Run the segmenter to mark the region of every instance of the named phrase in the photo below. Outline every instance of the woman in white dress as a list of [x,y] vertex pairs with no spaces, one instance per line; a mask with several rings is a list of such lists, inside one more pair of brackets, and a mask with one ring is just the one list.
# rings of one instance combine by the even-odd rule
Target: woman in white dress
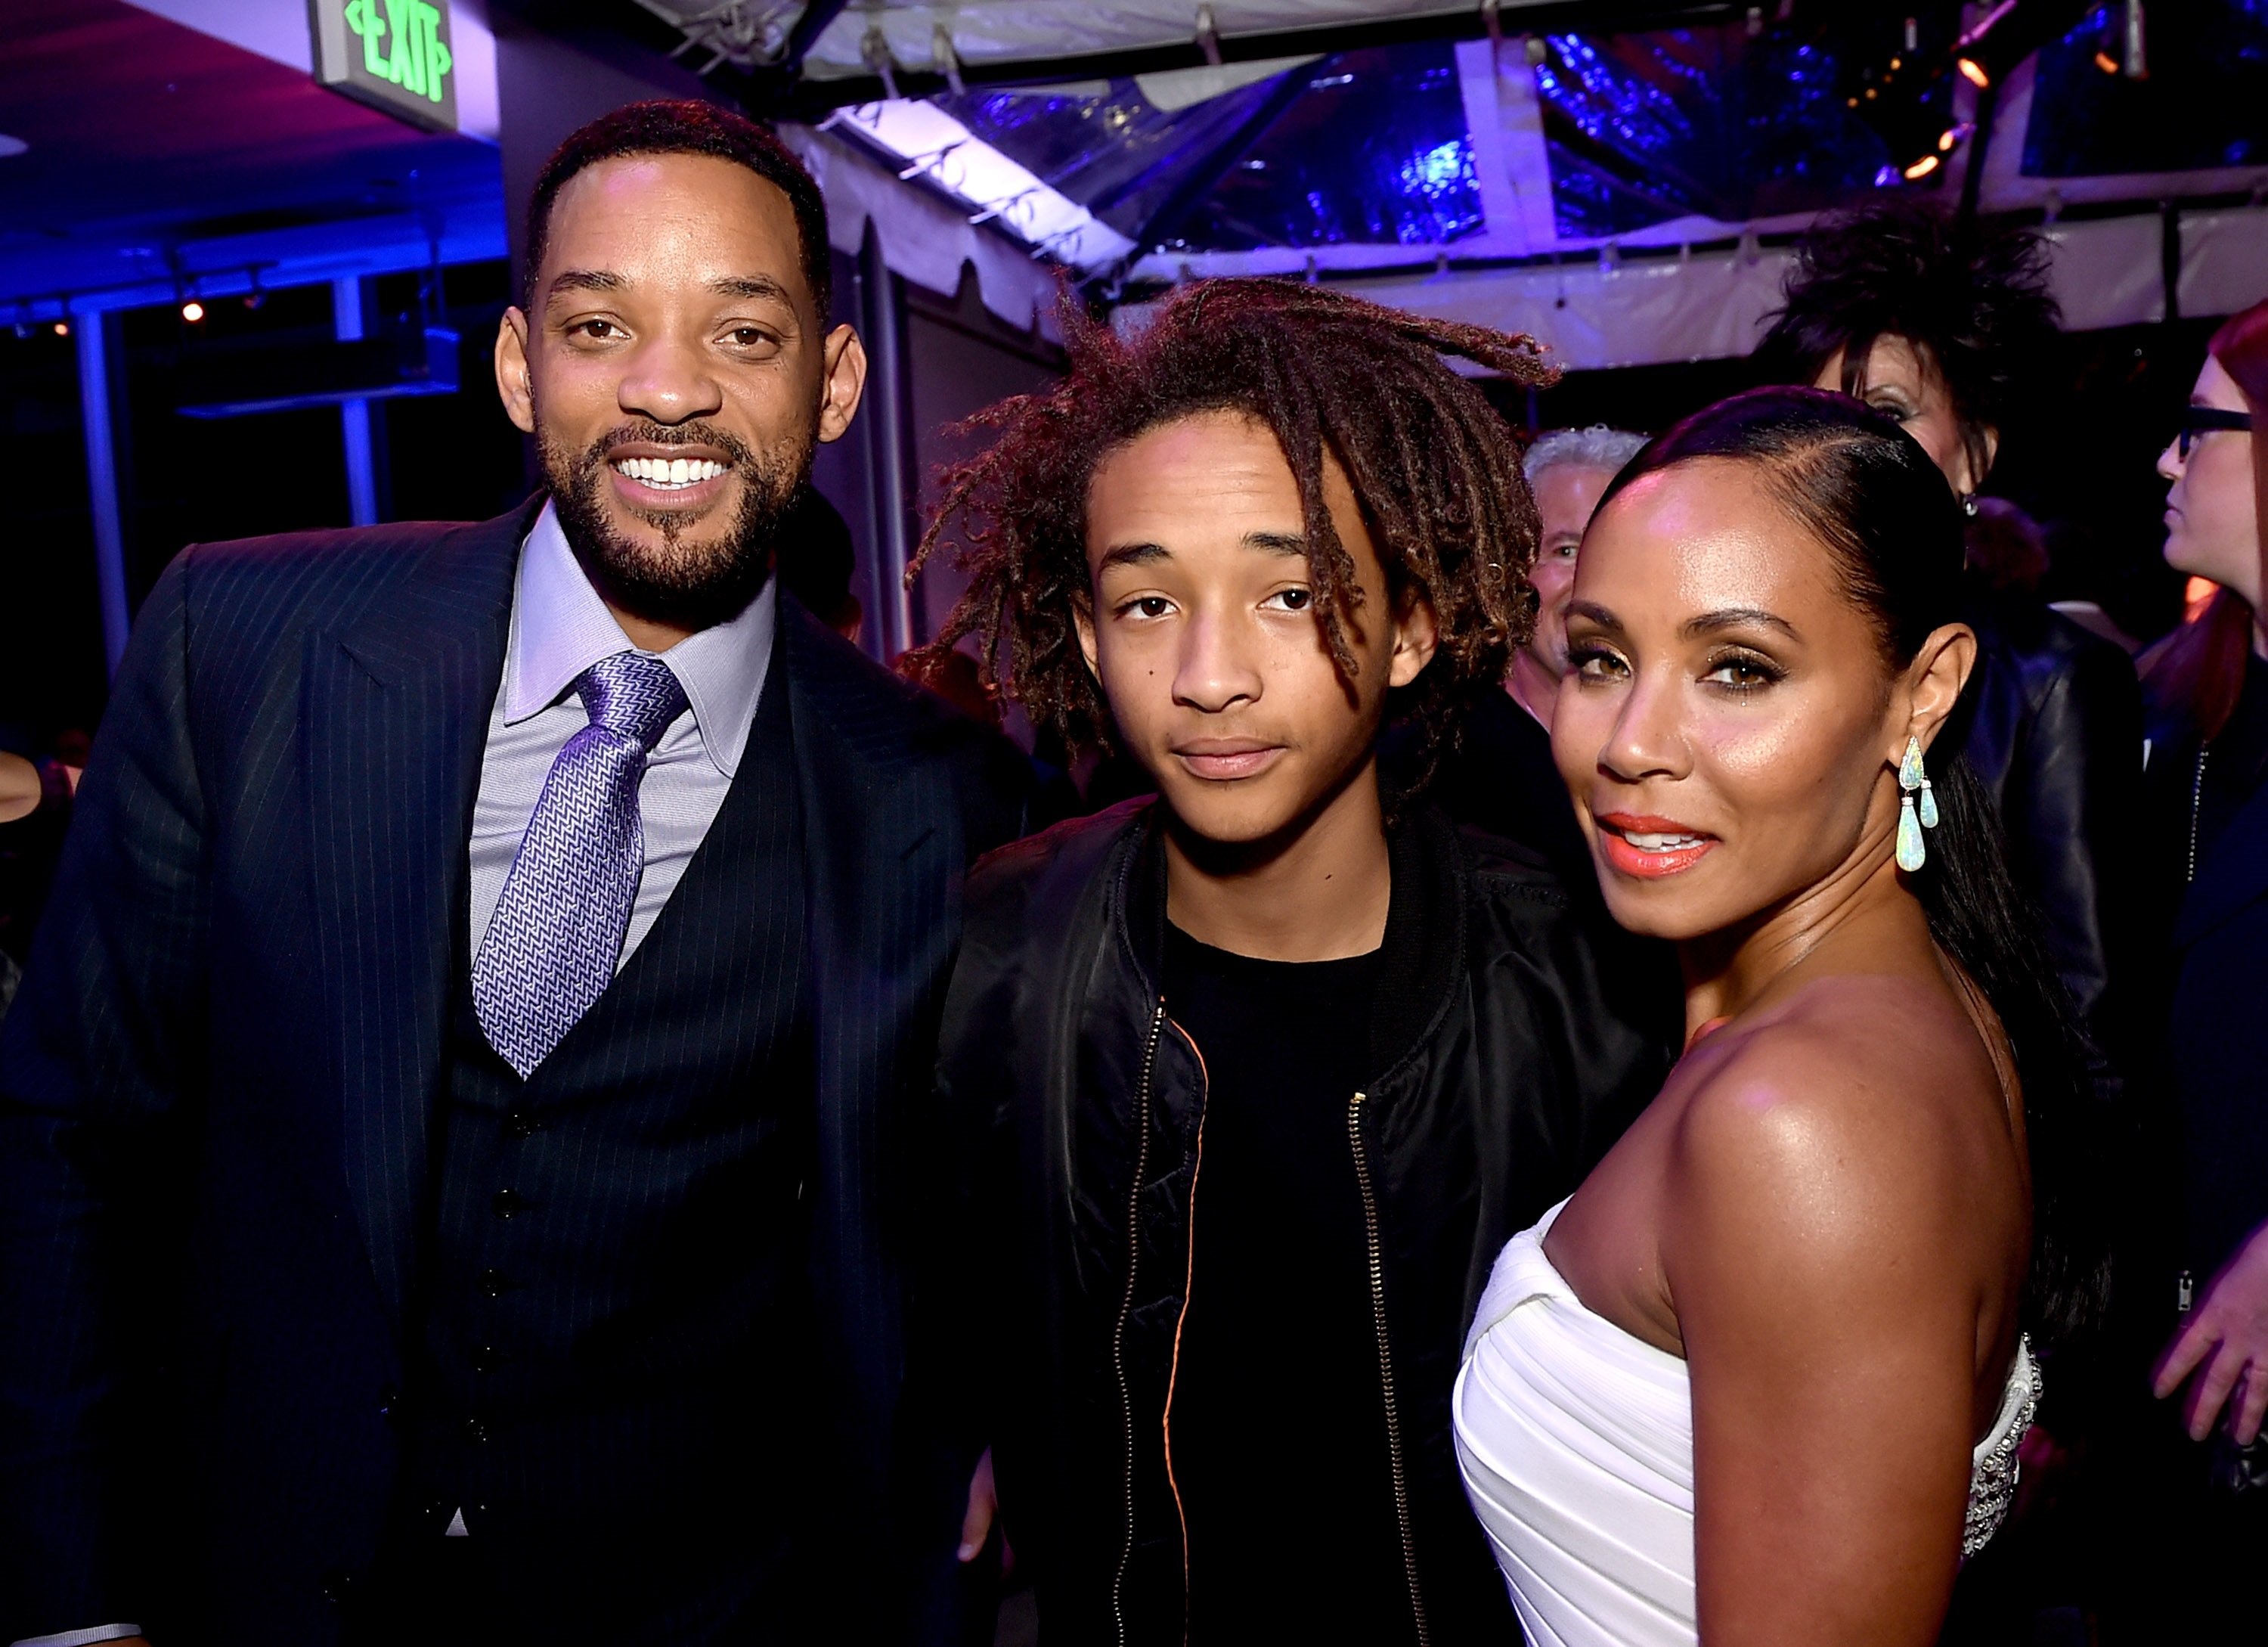
[[2009,891],[1987,800],[1957,757],[1977,641],[1958,617],[1962,521],[1940,472],[1895,423],[1841,395],[1769,388],[1720,403],[1658,439],[1618,476],[1587,531],[1569,615],[1571,672],[1557,709],[1553,746],[1617,920],[1678,944],[1685,981],[1689,1049],[1658,1098],[1568,1202],[1506,1248],[1477,1315],[1454,1402],[1461,1464],[1533,1643],[1639,1647],[1926,1643],[1936,1640],[1959,1566],[2004,1514],[2039,1377],[2029,1349],[2092,1310],[2102,1283],[2101,1248],[2084,1232],[2078,1049],[2053,971]]

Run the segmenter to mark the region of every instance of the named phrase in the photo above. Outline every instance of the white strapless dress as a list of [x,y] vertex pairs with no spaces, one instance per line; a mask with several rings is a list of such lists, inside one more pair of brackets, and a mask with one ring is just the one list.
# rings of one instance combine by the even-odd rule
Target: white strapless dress
[[[1535,1227],[1513,1238],[1498,1259],[1472,1329],[1453,1400],[1456,1445],[1468,1494],[1494,1548],[1532,1647],[1693,1647],[1697,1641],[1695,1569],[1692,1410],[1687,1363],[1632,1336],[1585,1307],[1544,1254],[1541,1242],[1561,1208],[1555,1206]],[[2041,1380],[2028,1345],[2021,1342],[1994,1425],[1975,1451],[1963,1555],[1980,1549],[2005,1515],[2014,1489],[2017,1445],[2037,1402]]]

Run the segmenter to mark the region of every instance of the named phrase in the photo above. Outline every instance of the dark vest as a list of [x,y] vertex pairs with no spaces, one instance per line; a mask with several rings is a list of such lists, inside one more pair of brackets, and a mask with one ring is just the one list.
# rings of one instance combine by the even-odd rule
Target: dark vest
[[806,1226],[814,1106],[799,810],[784,671],[775,661],[744,757],[718,814],[658,920],[593,1008],[524,1084],[488,1046],[472,1010],[468,957],[457,957],[452,1039],[438,1134],[433,1242],[413,1328],[418,1360],[409,1399],[403,1517],[434,1536],[460,1508],[493,1596],[522,1629],[555,1615],[578,1637],[615,1609],[652,1620],[663,1598],[682,1604],[688,1584],[724,1582],[780,1558],[799,1482],[809,1324]]

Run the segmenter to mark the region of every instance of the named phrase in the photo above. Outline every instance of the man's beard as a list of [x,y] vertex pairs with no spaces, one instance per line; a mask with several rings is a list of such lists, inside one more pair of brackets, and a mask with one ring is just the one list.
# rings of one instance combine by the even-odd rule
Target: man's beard
[[[694,631],[737,616],[761,590],[770,572],[780,527],[812,466],[814,441],[760,455],[729,432],[699,422],[674,425],[641,422],[615,429],[572,457],[538,425],[538,450],[564,536],[604,598],[637,617]],[[609,483],[609,453],[628,444],[710,447],[725,454],[742,488],[739,507],[718,537],[686,537],[686,518],[678,512],[632,510],[632,514],[660,530],[659,548],[622,536],[609,518],[600,489]]]

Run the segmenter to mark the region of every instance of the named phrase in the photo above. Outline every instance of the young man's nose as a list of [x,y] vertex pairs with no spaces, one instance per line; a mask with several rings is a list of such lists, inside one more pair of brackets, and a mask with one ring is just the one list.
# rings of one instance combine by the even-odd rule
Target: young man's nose
[[1261,694],[1263,676],[1250,656],[1242,627],[1220,614],[1194,614],[1183,629],[1174,684],[1174,701],[1208,712],[1219,712],[1235,703],[1256,699]]

